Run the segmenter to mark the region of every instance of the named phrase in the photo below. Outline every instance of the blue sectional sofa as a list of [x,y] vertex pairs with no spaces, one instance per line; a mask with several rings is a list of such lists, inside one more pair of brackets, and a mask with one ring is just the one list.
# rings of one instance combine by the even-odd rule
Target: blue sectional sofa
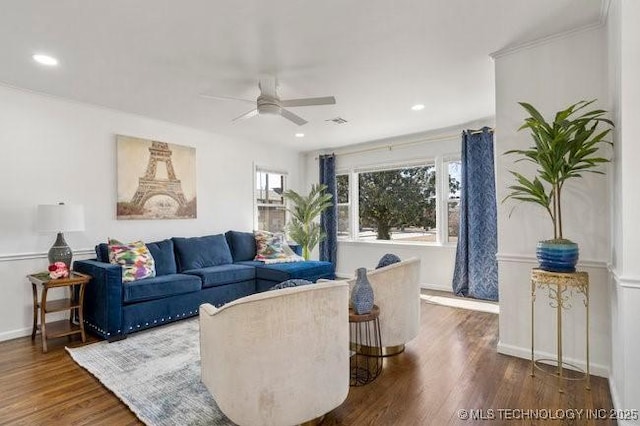
[[224,234],[187,238],[173,238],[146,244],[155,262],[156,276],[122,284],[122,267],[108,263],[108,244],[99,244],[96,248],[97,259],[74,261],[74,270],[90,275],[92,279],[86,287],[84,303],[84,322],[86,328],[105,339],[118,340],[133,332],[197,315],[199,306],[204,303],[220,306],[235,299],[266,290],[283,281],[298,278],[315,282],[321,278],[333,279],[335,275],[335,266],[329,262],[315,261],[269,264],[253,260],[256,254],[256,246],[253,233],[230,231]]

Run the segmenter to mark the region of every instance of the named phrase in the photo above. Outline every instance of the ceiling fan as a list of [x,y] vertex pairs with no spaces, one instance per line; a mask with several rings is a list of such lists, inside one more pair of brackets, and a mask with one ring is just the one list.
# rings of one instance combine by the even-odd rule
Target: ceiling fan
[[202,94],[199,96],[210,99],[241,101],[247,103],[256,104],[255,108],[233,119],[232,122],[237,122],[259,115],[279,115],[300,126],[304,125],[308,122],[301,117],[284,108],[287,107],[294,107],[324,105],[331,105],[336,103],[334,96],[325,97],[305,98],[284,100],[279,97],[277,93],[277,82],[275,78],[260,78],[258,85],[260,90],[260,94],[256,101],[239,98]]

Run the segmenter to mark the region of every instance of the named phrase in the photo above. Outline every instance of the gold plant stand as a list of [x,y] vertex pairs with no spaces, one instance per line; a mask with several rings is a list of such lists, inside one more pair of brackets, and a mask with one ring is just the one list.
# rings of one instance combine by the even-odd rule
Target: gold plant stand
[[550,300],[549,304],[552,308],[556,308],[557,316],[557,360],[543,360],[557,362],[556,374],[558,379],[560,393],[564,393],[562,380],[566,378],[563,373],[563,366],[571,364],[563,362],[562,343],[562,310],[571,308],[570,300],[574,292],[582,295],[586,311],[586,373],[575,366],[571,366],[585,374],[581,379],[586,379],[586,389],[590,391],[590,369],[589,346],[589,277],[587,272],[562,273],[545,271],[535,267],[531,271],[531,377],[535,376],[536,361],[534,357],[534,336],[536,288],[546,289]]

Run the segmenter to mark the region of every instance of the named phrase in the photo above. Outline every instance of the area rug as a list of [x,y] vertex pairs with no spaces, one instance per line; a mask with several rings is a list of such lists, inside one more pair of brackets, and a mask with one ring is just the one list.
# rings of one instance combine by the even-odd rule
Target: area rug
[[100,342],[82,347],[66,349],[73,359],[92,374],[130,408],[141,421],[148,425],[234,425],[220,410],[200,379],[199,328],[198,318],[194,318],[169,325],[133,334],[127,339],[112,343]]
[[491,313],[499,314],[499,305],[491,302],[478,301],[460,297],[447,297],[423,294],[420,295],[421,299],[429,303],[446,306]]

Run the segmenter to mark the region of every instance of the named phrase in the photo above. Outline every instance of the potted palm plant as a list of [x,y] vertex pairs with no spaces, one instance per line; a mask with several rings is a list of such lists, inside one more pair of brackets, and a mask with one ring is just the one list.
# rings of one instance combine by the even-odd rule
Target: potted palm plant
[[[518,103],[530,114],[518,130],[528,129],[535,144],[527,149],[517,149],[506,151],[505,155],[518,155],[516,162],[523,161],[534,163],[537,167],[536,173],[531,179],[515,171],[509,171],[516,178],[516,184],[508,187],[510,191],[503,201],[510,199],[536,204],[545,209],[551,220],[553,227],[553,239],[538,242],[537,255],[541,269],[558,272],[574,272],[578,257],[578,245],[563,237],[562,214],[562,192],[565,182],[580,177],[585,173],[604,174],[597,167],[602,163],[607,163],[608,159],[598,156],[598,150],[601,143],[613,144],[605,139],[615,125],[612,121],[602,117],[608,112],[600,109],[586,110],[595,100],[578,102],[556,113],[554,120],[550,123],[545,120],[541,113],[528,103]],[[600,123],[609,127],[605,129],[599,128]]]
[[287,226],[288,236],[302,247],[303,256],[305,260],[309,260],[312,251],[326,236],[316,221],[317,217],[326,209],[333,206],[332,195],[325,192],[328,187],[325,184],[313,185],[308,195],[301,195],[292,190],[288,190],[283,193],[284,197],[294,204],[287,209],[291,215],[291,220]]

